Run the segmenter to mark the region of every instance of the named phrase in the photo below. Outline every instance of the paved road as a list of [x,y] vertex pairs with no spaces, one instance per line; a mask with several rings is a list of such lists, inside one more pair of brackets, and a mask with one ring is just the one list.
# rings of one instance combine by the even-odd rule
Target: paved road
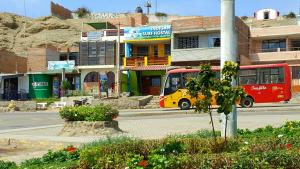
[[[177,124],[181,123],[185,125],[188,121],[190,124],[195,120],[199,122],[200,121],[206,123],[208,115],[206,114],[194,114],[194,110],[187,111],[183,111],[172,109],[167,110],[130,110],[132,111],[125,110],[120,112],[120,116],[118,119],[120,125],[127,129],[131,126],[134,128],[137,128],[143,124],[147,127],[146,123],[149,123],[149,127],[152,123],[156,125],[161,126],[160,124],[164,124],[169,125],[173,123]],[[26,128],[45,126],[56,125],[63,124],[63,120],[60,119],[58,113],[52,112],[19,112],[15,113],[0,113],[0,131],[13,129]],[[253,109],[246,111],[240,111],[238,116],[239,123],[243,122],[247,123],[247,121],[254,121],[253,124],[256,124],[254,120],[262,118],[262,123],[265,124],[269,121],[273,123],[279,120],[283,119],[296,120],[300,120],[300,110],[292,109],[288,110],[283,107],[275,107],[276,110],[272,109],[268,111],[264,111],[257,109],[259,111],[253,111]],[[219,115],[216,113],[214,113],[214,117],[216,121],[219,121]],[[248,124],[243,126],[248,127]],[[281,108],[284,111],[280,111]],[[136,126],[132,125],[135,124]]]

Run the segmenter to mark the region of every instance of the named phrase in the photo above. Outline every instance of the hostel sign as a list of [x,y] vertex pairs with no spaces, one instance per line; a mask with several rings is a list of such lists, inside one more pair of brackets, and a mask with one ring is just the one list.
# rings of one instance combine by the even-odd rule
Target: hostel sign
[[133,27],[126,27],[124,30],[124,34],[125,40],[131,40],[146,39],[165,38],[171,38],[171,33],[172,33],[171,29],[171,25],[164,25],[162,26],[151,26]]
[[48,70],[60,70],[64,68],[67,69],[74,69],[75,65],[75,61],[74,60],[71,60],[67,61],[48,61]]

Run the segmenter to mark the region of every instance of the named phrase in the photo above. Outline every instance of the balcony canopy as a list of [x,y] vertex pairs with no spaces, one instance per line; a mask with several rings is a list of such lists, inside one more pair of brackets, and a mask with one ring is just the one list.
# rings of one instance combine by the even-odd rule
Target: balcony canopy
[[108,22],[93,22],[89,23],[85,23],[91,26],[92,27],[97,30],[106,29],[117,29],[115,28],[117,27],[112,24]]

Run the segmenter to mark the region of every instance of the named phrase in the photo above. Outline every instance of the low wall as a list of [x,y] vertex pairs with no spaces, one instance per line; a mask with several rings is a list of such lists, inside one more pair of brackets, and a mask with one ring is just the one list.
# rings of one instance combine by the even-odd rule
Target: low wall
[[[36,109],[36,102],[34,101],[14,101],[14,102],[16,105],[16,110],[19,111],[35,111]],[[0,110],[0,112],[7,112],[4,110],[8,110],[5,108],[7,108],[10,102],[11,101],[0,101],[0,107],[3,107]]]
[[122,131],[119,129],[118,122],[116,121],[98,121],[94,122],[80,121],[66,121],[63,128],[59,134],[61,136],[90,136],[109,135],[116,134]]
[[92,100],[91,105],[93,106],[101,104],[108,105],[110,105],[115,108],[120,109],[137,109],[142,107],[146,105],[153,97],[152,95],[148,95],[150,96],[136,97],[123,97],[116,99],[96,99]]

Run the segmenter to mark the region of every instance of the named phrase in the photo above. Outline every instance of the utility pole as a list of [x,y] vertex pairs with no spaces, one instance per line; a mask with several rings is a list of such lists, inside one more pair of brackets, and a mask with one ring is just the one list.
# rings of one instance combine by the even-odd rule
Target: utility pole
[[116,91],[117,97],[120,97],[120,87],[121,89],[120,84],[120,23],[118,23],[118,27],[117,34],[118,34],[117,47],[116,54],[117,52],[116,59]]
[[[221,68],[223,68],[226,61],[231,61],[236,62],[237,60],[237,40],[235,24],[235,0],[221,0]],[[235,105],[233,105],[233,110],[228,116],[227,134],[229,137],[236,136],[237,132],[237,110]],[[222,124],[222,136],[225,136],[225,126],[226,116],[223,114],[221,114]],[[234,86],[236,85],[236,81],[235,81],[231,84]]]

